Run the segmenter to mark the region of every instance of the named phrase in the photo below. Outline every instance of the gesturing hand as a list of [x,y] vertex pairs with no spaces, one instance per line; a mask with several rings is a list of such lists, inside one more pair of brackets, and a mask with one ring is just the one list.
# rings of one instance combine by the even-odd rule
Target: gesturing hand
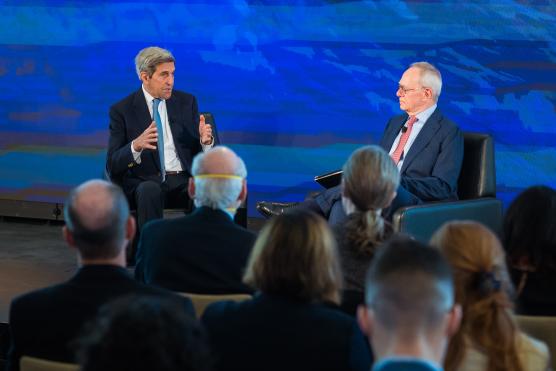
[[212,127],[210,124],[206,124],[204,115],[200,115],[199,128],[199,133],[202,145],[209,145],[212,143],[213,137],[212,131]]
[[144,149],[156,149],[157,138],[158,136],[157,131],[156,124],[153,120],[148,128],[136,138],[133,142],[133,149],[138,152],[142,151]]

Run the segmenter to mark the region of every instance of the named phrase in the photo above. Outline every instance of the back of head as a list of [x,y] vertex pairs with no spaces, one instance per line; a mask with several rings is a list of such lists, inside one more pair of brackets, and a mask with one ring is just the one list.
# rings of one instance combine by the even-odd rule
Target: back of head
[[71,191],[64,206],[64,216],[67,230],[71,233],[74,244],[83,259],[91,260],[100,259],[110,259],[119,255],[124,247],[125,243],[126,224],[129,217],[129,207],[125,196],[118,186],[101,180],[94,180],[84,183]]
[[216,146],[210,150],[199,154],[194,158],[192,166],[192,174],[194,178],[195,189],[194,202],[196,207],[206,206],[215,209],[236,209],[241,202],[239,197],[245,184],[245,179],[247,176],[247,171],[243,160],[230,149],[224,146]]
[[534,186],[523,191],[510,205],[504,217],[503,230],[503,244],[507,252],[509,264],[517,268],[524,268],[542,273],[556,274],[556,268],[556,221],[556,190],[545,186]]
[[344,226],[346,239],[349,241],[348,245],[357,248],[359,253],[366,255],[372,255],[377,244],[385,239],[385,225],[381,213],[382,209],[388,207],[394,196],[400,181],[399,171],[390,156],[382,148],[373,145],[360,148],[354,151],[343,167],[343,175],[342,179],[343,195],[354,205],[356,210],[350,214]]
[[375,320],[382,328],[391,333],[396,333],[400,337],[410,340],[425,335],[437,332],[443,324],[443,318],[452,307],[454,303],[451,269],[448,264],[438,251],[411,239],[402,237],[389,240],[378,251],[367,274],[366,287],[366,306],[373,311]]
[[522,370],[515,346],[516,327],[510,313],[512,305],[511,301],[512,285],[506,268],[504,252],[496,235],[480,223],[465,221],[445,223],[432,237],[431,244],[439,248],[453,267],[456,292],[456,301],[463,307],[463,318],[460,331],[451,341],[446,360],[447,369],[456,369],[464,356],[465,348],[465,338],[469,338],[473,344],[484,350],[489,359],[489,370]]
[[117,300],[102,307],[96,319],[87,325],[77,343],[77,357],[82,371],[103,371],[108,370],[131,371],[151,370],[170,371],[198,371],[211,369],[211,362],[206,337],[199,323],[187,314],[183,306],[177,299],[151,296],[129,296]]
[[282,296],[305,302],[321,302],[326,301],[339,303],[339,292],[341,284],[341,273],[336,250],[335,240],[325,220],[312,212],[292,209],[288,212],[273,218],[266,224],[259,235],[251,254],[243,281],[264,293]]

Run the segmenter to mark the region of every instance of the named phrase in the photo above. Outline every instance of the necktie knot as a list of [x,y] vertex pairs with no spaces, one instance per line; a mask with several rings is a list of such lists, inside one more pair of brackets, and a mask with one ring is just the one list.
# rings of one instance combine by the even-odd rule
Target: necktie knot
[[158,107],[161,101],[162,100],[158,98],[154,98],[153,101],[153,106],[154,110],[158,110]]
[[407,122],[407,124],[408,128],[413,126],[414,123],[418,121],[417,117],[415,116],[410,116]]

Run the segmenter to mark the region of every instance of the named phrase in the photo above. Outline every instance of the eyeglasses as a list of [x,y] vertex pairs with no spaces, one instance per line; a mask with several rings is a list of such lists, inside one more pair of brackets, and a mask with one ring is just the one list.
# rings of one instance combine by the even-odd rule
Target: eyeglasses
[[404,96],[409,92],[417,90],[420,90],[424,88],[425,87],[413,88],[410,89],[406,88],[402,87],[404,86],[399,85],[397,91],[398,92],[400,93],[400,96]]

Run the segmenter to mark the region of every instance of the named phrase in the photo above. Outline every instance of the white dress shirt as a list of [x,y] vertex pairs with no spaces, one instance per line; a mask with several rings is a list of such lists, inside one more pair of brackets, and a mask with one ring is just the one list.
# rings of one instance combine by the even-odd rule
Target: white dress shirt
[[[161,100],[158,106],[158,111],[161,119],[163,132],[165,169],[167,171],[182,171],[183,168],[175,147],[171,130],[169,123],[166,102],[166,100]],[[151,118],[154,120],[153,111],[153,102],[155,98],[150,95],[142,85],[142,89],[144,94]],[[141,155],[142,151],[135,151],[133,147],[133,140],[131,144],[131,149],[134,159],[137,164],[141,164]],[[205,145],[201,143],[203,152],[209,149],[214,145],[214,139],[211,144]]]
[[[397,165],[398,169],[401,170],[405,157],[415,140],[425,124],[432,114],[437,107],[435,103],[434,105],[415,115],[418,120],[414,124],[408,139],[405,145],[404,150],[400,159]],[[400,130],[389,152],[391,157],[396,148],[400,140],[403,131]]]

